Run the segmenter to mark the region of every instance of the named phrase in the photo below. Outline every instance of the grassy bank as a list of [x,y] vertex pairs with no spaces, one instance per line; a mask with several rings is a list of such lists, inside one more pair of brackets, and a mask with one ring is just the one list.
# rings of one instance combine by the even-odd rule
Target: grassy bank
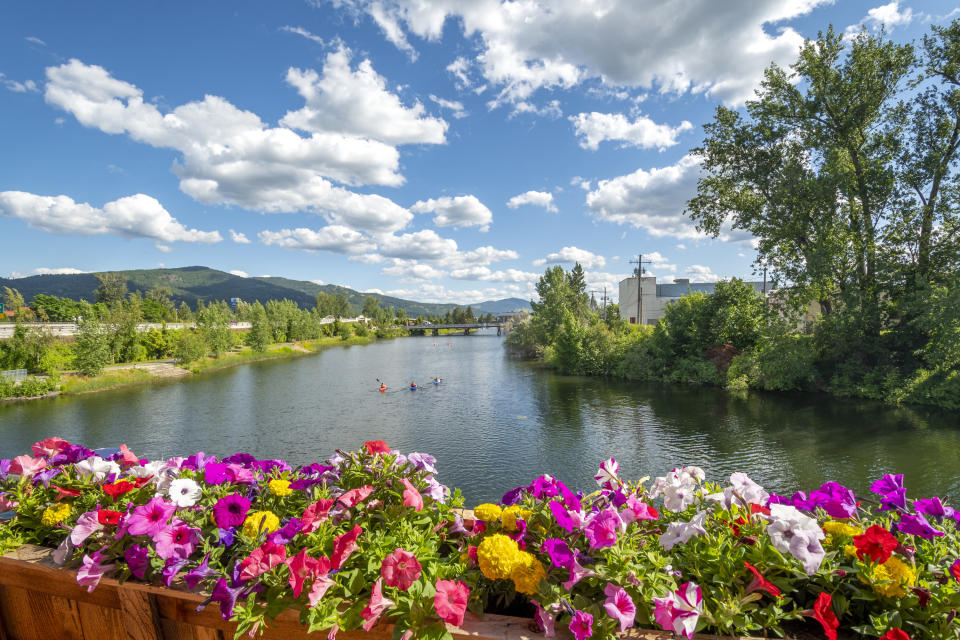
[[97,377],[74,376],[67,379],[62,383],[59,390],[62,395],[75,395],[115,389],[125,387],[147,384],[159,379],[147,371],[139,369],[123,369],[121,370],[109,370]]
[[299,342],[291,344],[280,344],[270,345],[266,351],[258,352],[245,346],[242,350],[228,352],[217,358],[208,356],[182,366],[194,373],[199,373],[215,371],[247,363],[285,358],[299,357],[319,352],[327,348],[341,346],[366,345],[372,343],[376,338],[372,336],[353,336],[344,340],[338,337],[325,337],[318,340]]

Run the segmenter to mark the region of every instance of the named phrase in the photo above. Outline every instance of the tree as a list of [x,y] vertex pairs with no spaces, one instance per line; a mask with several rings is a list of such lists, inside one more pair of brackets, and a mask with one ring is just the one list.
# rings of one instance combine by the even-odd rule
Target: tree
[[125,278],[118,273],[102,273],[94,275],[101,284],[95,289],[95,298],[96,302],[101,302],[109,306],[120,302],[125,298],[127,291],[127,286]]
[[368,318],[376,318],[378,311],[380,308],[380,300],[377,298],[372,296],[368,296],[365,298],[362,315]]
[[261,352],[265,352],[267,348],[271,343],[271,331],[264,307],[257,301],[252,306],[250,314],[251,328],[246,337],[246,344],[251,347],[254,351]]
[[75,365],[80,372],[91,377],[99,375],[110,361],[111,357],[110,338],[102,324],[94,316],[90,315],[81,321],[78,328],[78,333],[74,345]]
[[4,286],[3,289],[2,299],[5,311],[13,311],[16,315],[25,305],[23,297],[17,289]]
[[174,343],[173,352],[174,358],[181,364],[195,361],[201,359],[206,355],[207,349],[202,333],[198,331],[190,329],[183,329],[180,333]]
[[589,316],[589,302],[585,290],[585,283],[582,269],[578,262],[568,275],[560,265],[547,269],[535,287],[540,300],[531,304],[534,312],[531,328],[541,345],[552,344],[563,322],[563,313],[568,310],[575,321],[582,322]]
[[197,323],[207,348],[217,359],[222,353],[230,349],[233,344],[233,337],[228,316],[219,305],[210,305],[198,312]]

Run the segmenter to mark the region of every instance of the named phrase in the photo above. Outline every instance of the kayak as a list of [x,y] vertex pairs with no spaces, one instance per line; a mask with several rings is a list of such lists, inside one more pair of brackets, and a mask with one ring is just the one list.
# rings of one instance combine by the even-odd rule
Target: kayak
[[385,386],[381,386],[379,389],[380,392],[382,393],[386,391],[387,389],[387,387]]
[[413,391],[417,390],[418,387],[416,385],[412,385],[409,387],[411,391]]
[[435,380],[434,379],[433,384],[438,385],[440,384],[440,380]]

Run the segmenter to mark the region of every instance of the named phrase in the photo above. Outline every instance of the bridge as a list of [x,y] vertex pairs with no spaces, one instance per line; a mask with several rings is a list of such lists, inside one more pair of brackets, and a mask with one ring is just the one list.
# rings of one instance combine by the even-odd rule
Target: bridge
[[413,331],[418,330],[425,331],[432,331],[432,335],[436,336],[439,335],[439,330],[446,329],[462,330],[465,335],[469,335],[471,330],[489,328],[496,328],[498,336],[502,334],[502,324],[499,322],[483,323],[476,322],[472,323],[453,324],[447,323],[438,324],[428,323],[403,326],[393,327]]

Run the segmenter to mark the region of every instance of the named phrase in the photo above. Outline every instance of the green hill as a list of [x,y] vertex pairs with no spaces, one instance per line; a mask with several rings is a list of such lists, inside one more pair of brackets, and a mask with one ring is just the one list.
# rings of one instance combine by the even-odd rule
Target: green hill
[[[313,308],[317,293],[344,294],[354,307],[361,309],[367,295],[373,295],[381,300],[381,305],[404,309],[409,316],[442,314],[458,305],[425,303],[376,294],[367,294],[337,285],[318,285],[312,282],[293,280],[277,277],[245,278],[202,266],[192,266],[170,269],[129,270],[117,272],[126,279],[128,290],[145,292],[153,287],[166,286],[172,290],[171,298],[178,304],[185,301],[194,309],[198,301],[228,300],[236,297],[248,302],[288,299],[295,301],[303,308]],[[28,302],[38,293],[93,302],[99,281],[92,274],[77,274],[40,275],[14,279],[0,278],[0,288],[6,286],[18,289]],[[529,302],[517,297],[471,305],[475,313],[493,313],[529,307]]]

